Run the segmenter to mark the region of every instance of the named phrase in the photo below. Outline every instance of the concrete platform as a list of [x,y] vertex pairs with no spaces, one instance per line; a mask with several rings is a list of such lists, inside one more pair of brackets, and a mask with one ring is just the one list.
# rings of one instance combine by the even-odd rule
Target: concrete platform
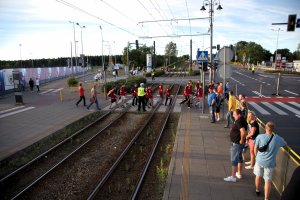
[[[249,170],[243,169],[242,178],[235,183],[228,183],[222,179],[232,174],[231,173],[229,129],[224,128],[225,121],[221,121],[214,123],[210,123],[209,114],[200,114],[199,110],[192,107],[189,109],[186,105],[182,105],[181,110],[181,115],[178,127],[171,163],[169,170],[168,178],[164,193],[163,200],[175,200],[179,199],[198,200],[234,200],[249,199],[247,200],[263,199],[263,194],[257,198],[255,191],[253,170]],[[281,199],[275,188],[272,188],[271,199]],[[249,159],[248,152],[244,155]],[[259,189],[263,192],[263,186]],[[205,113],[208,113],[207,108]]]

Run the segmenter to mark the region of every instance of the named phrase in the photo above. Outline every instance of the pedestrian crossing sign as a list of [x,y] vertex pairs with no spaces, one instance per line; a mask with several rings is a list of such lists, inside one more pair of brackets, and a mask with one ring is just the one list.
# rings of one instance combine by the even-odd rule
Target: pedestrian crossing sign
[[208,60],[208,51],[199,51],[198,49],[197,54],[197,61],[200,62],[207,62]]

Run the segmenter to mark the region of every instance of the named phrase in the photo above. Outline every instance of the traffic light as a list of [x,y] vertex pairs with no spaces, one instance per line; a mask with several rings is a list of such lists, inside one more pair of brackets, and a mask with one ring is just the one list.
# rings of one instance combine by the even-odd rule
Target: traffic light
[[218,44],[217,46],[217,50],[220,50],[220,45]]
[[297,15],[293,14],[295,15],[290,15],[288,16],[288,20],[287,31],[295,31],[295,27],[296,23]]
[[138,40],[135,41],[136,45],[136,49],[140,49],[139,48]]

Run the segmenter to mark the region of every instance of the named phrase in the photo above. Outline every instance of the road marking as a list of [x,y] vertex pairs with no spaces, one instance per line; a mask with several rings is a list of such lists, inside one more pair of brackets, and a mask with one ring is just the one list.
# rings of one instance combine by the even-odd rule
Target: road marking
[[60,89],[57,89],[49,93],[55,93],[59,91],[63,90],[63,88],[58,88]]
[[7,113],[8,112],[22,108],[26,107],[24,106],[17,106],[19,107],[15,107],[10,109],[0,111],[0,114]]
[[44,94],[49,93],[55,89],[49,89],[45,91],[38,94]]
[[281,102],[274,102],[279,105],[280,105],[280,106],[285,108],[290,111],[296,114],[296,115],[300,115],[300,111],[293,108]]
[[259,112],[264,115],[272,115],[270,113],[260,106],[254,102],[249,102],[249,104],[253,107]]
[[1,115],[0,114],[0,119],[8,116],[16,114],[22,112],[33,109],[34,108],[36,107],[28,107],[23,109],[22,109],[12,112]]
[[287,113],[279,109],[271,104],[267,102],[262,102],[262,104],[268,107],[275,112],[280,115],[289,115]]
[[267,97],[263,95],[257,91],[252,91],[252,92],[260,97]]
[[284,91],[294,95],[299,96],[299,94],[286,90],[284,90]]
[[295,102],[288,102],[291,104],[299,108],[300,108],[300,104]]

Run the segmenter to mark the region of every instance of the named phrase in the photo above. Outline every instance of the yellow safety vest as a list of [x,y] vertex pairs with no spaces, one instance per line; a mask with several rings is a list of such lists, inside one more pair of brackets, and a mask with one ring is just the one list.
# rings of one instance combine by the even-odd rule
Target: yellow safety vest
[[138,96],[145,96],[145,89],[143,87],[139,87],[138,90]]

